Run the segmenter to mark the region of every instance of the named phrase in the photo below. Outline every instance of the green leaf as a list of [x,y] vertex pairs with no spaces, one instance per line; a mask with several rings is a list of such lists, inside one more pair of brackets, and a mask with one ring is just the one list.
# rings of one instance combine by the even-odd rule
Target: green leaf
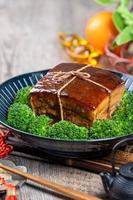
[[122,17],[125,21],[127,25],[130,25],[132,23],[133,25],[133,15],[128,9],[128,7],[121,5],[117,8],[117,12],[119,12]]
[[95,0],[96,2],[96,3],[104,5],[111,4],[117,1],[115,0]]
[[124,6],[128,6],[130,2],[130,0],[121,0],[121,5]]
[[133,41],[133,25],[129,25],[131,26],[127,26],[116,38],[113,42],[113,47],[122,45],[127,43],[131,41]]
[[115,11],[112,16],[113,21],[115,26],[120,33],[125,27],[125,24],[123,19],[120,13],[116,11]]

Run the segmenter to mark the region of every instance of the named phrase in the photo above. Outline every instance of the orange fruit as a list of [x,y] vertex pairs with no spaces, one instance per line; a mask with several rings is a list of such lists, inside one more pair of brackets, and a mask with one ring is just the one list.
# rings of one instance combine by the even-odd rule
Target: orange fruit
[[88,22],[86,27],[85,32],[86,37],[89,42],[94,48],[103,52],[103,53],[105,52],[105,48],[110,40],[114,38],[115,38],[118,33],[118,32],[115,27],[112,20],[112,12],[106,11],[102,11],[91,17],[91,18]]

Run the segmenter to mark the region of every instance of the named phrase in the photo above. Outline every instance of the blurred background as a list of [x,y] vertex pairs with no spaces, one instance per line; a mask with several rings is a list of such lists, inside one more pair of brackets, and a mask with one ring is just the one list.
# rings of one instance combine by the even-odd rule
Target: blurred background
[[86,24],[90,16],[91,16],[98,11],[103,10],[108,8],[104,7],[97,4],[92,0],[38,0],[0,0],[0,72],[0,82],[1,82],[15,75],[32,71],[49,68],[61,62],[71,61],[61,46],[59,42],[58,36],[58,32],[62,31],[68,33],[76,33],[80,35],[80,36],[84,36],[84,32]]

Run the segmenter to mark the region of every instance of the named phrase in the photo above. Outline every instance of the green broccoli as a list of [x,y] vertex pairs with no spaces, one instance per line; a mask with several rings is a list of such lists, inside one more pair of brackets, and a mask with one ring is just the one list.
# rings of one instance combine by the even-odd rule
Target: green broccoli
[[123,97],[120,105],[116,111],[114,113],[112,117],[112,119],[117,120],[119,120],[126,121],[124,120],[128,121],[132,121],[133,123],[133,92],[125,92],[124,96]]
[[62,120],[64,121],[60,121],[56,123],[51,127],[48,129],[45,136],[52,138],[69,139],[73,140],[84,139],[88,139],[88,129],[84,127],[80,127],[68,121]]
[[7,121],[9,125],[13,126],[15,128],[25,131],[27,131],[28,127],[30,123],[33,119],[35,117],[33,113],[31,108],[27,105],[18,103],[15,103],[11,105],[8,111]]
[[39,115],[41,116],[36,116],[31,122],[29,125],[28,130],[28,132],[38,135],[43,136],[45,136],[47,130],[52,122],[52,118],[51,120],[48,116],[44,115]]
[[111,119],[96,120],[93,125],[89,130],[89,139],[93,139],[106,138],[120,136],[127,135],[133,132],[133,92],[125,92],[124,97],[123,95],[122,101],[120,105],[114,113]]
[[129,129],[128,124],[123,123],[123,120],[122,122],[118,121],[120,122],[114,120],[98,119],[100,120],[96,120],[96,121],[93,125],[89,130],[89,139],[98,139],[109,138],[119,136],[125,135],[130,133]]
[[18,91],[14,101],[14,103],[19,103],[23,104],[30,105],[30,95],[31,87],[29,86],[24,88],[23,88]]
[[96,120],[91,128],[88,129],[84,127],[80,127],[68,121],[61,121],[57,123],[56,123],[51,126],[52,121],[53,120],[48,117],[44,115],[39,116],[35,116],[33,111],[32,110],[28,105],[29,105],[29,93],[31,89],[31,87],[27,87],[22,89],[18,92],[13,104],[10,107],[8,111],[8,115],[7,120],[8,124],[14,127],[15,128],[32,133],[38,135],[53,138],[57,138],[69,140],[95,139],[110,138],[112,137],[121,136],[129,134],[133,132],[133,92],[125,92],[120,105],[114,113],[111,119],[102,119]]
[[112,125],[110,120],[106,120],[102,119],[104,120],[96,120],[91,128],[89,128],[88,135],[89,133],[89,138],[92,139],[99,139],[105,137],[103,138],[110,137],[111,134],[112,136],[112,128],[111,124]]

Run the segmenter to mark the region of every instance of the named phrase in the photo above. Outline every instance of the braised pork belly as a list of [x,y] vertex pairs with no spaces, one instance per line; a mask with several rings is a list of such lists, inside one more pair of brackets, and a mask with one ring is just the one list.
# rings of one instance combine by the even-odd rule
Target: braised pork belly
[[[78,125],[81,125],[89,128],[96,119],[105,119],[111,116],[111,115],[119,104],[121,100],[124,90],[125,90],[124,81],[119,77],[112,72],[103,69],[95,68],[89,66],[85,69],[81,70],[81,75],[86,73],[90,76],[87,80],[76,75],[71,75],[67,78],[63,75],[61,81],[54,75],[60,72],[66,72],[63,74],[73,71],[77,71],[81,69],[85,66],[84,64],[68,63],[61,63],[53,68],[40,80],[36,84],[31,91],[31,104],[32,108],[37,115],[45,114],[51,116],[55,121],[59,121],[61,118],[61,108],[59,102],[59,97],[61,102],[63,113],[63,119],[68,120]],[[60,97],[57,95],[58,91],[65,85],[66,85],[60,92]],[[68,82],[74,77],[76,78],[67,85]]]

